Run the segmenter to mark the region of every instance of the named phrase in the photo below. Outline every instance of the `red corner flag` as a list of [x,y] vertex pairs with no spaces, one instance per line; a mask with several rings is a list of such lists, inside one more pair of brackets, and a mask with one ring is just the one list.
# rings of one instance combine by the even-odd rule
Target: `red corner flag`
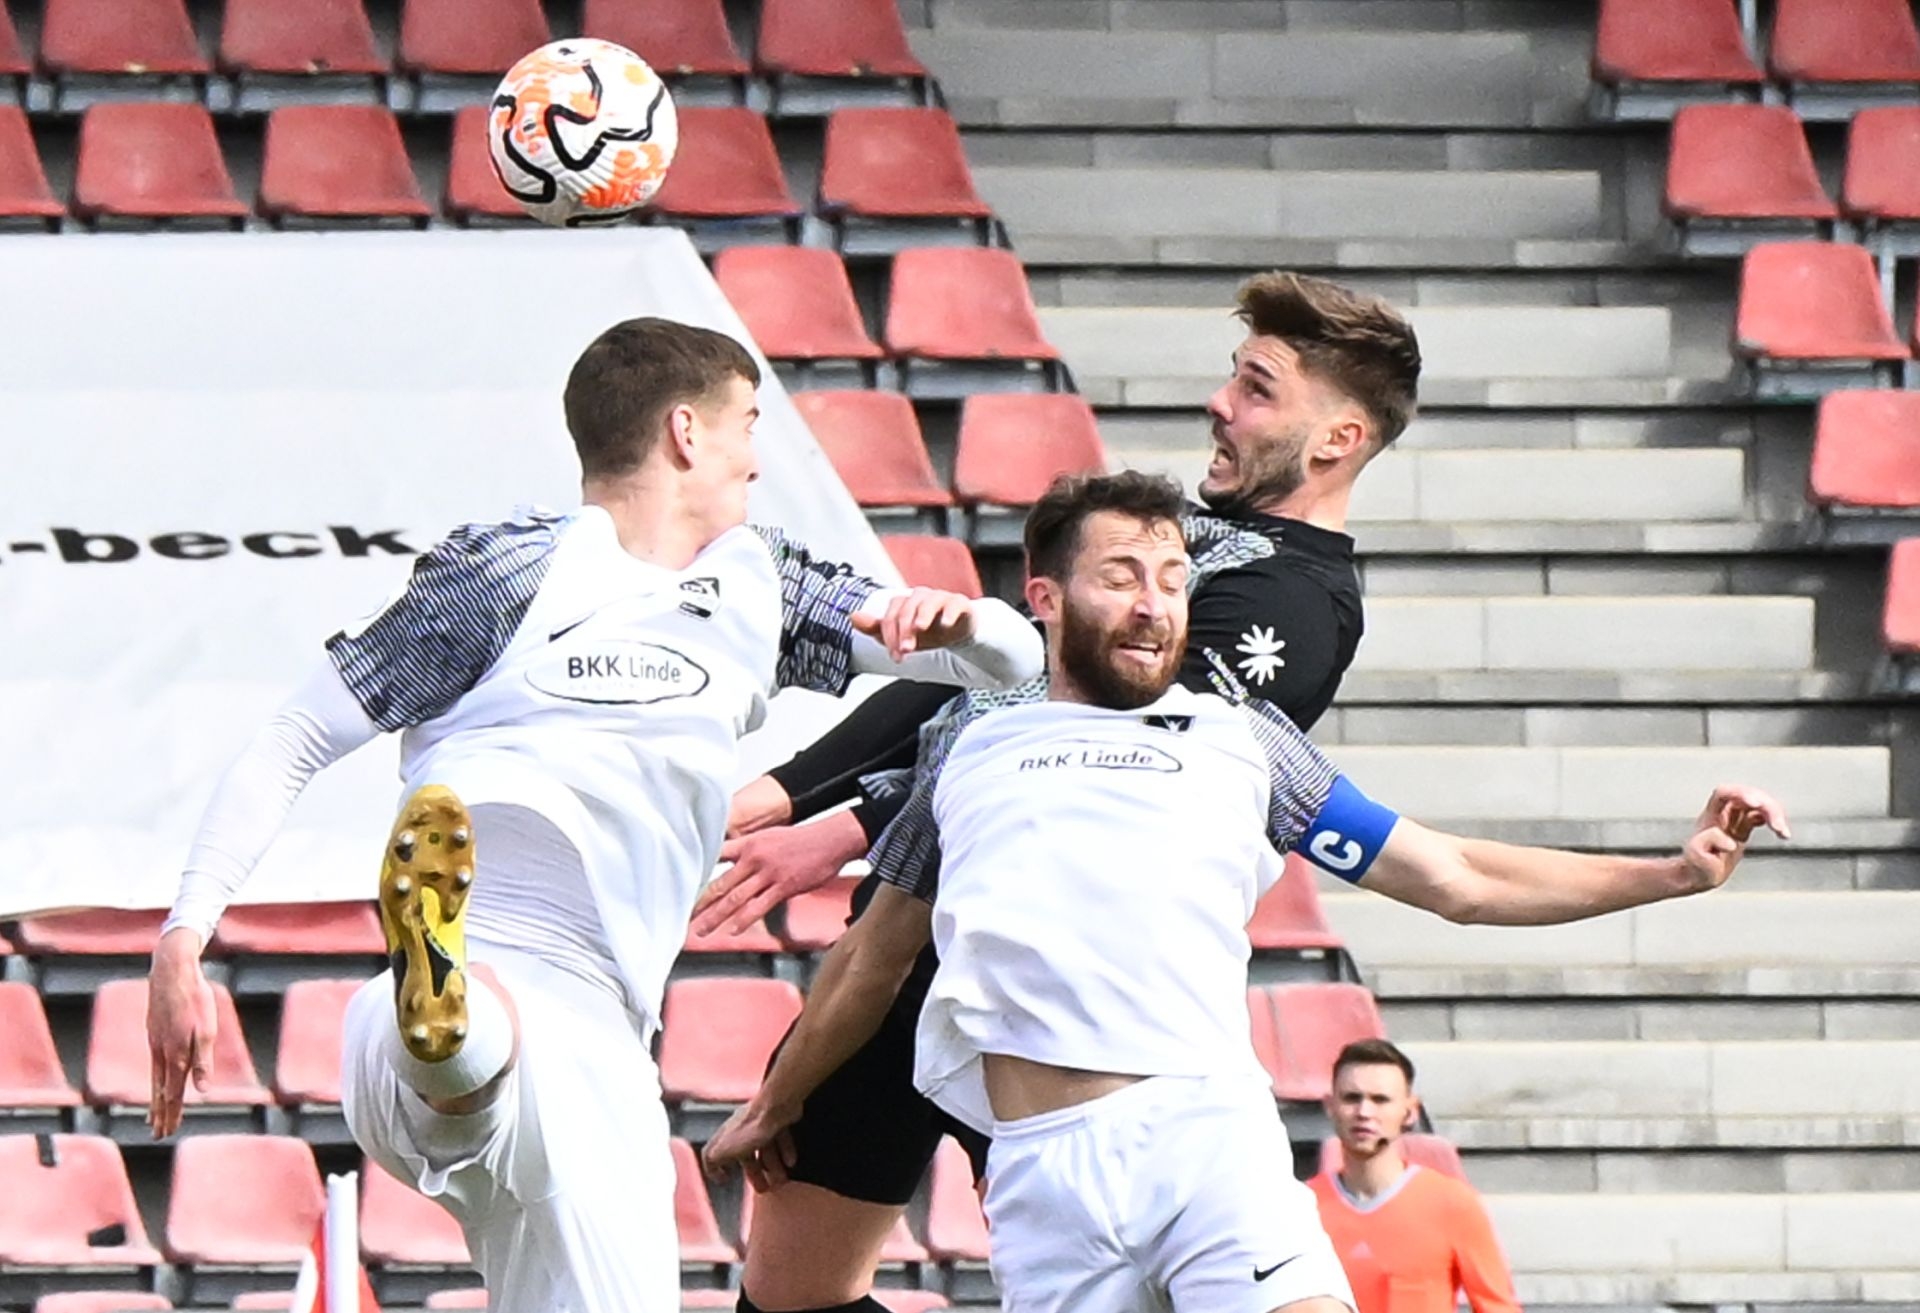
[[326,1210],[316,1226],[307,1254],[303,1256],[290,1306],[290,1313],[381,1313],[365,1268],[359,1261],[357,1198],[357,1174],[328,1177]]

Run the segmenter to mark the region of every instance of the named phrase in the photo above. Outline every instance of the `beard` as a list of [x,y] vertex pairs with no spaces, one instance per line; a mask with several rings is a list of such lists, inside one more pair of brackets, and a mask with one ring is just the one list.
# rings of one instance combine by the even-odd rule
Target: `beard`
[[1197,490],[1199,499],[1212,511],[1229,516],[1250,514],[1291,495],[1305,483],[1305,471],[1300,458],[1310,434],[1311,425],[1302,424],[1282,435],[1238,444],[1230,484],[1211,488],[1204,477]]
[[[1185,634],[1174,635],[1170,626],[1144,623],[1108,634],[1069,603],[1062,608],[1058,655],[1062,669],[1095,705],[1116,710],[1132,710],[1152,704],[1165,694],[1172,684],[1185,652]],[[1155,668],[1143,668],[1130,661],[1115,661],[1115,655],[1122,644],[1144,640],[1162,643],[1161,663]]]

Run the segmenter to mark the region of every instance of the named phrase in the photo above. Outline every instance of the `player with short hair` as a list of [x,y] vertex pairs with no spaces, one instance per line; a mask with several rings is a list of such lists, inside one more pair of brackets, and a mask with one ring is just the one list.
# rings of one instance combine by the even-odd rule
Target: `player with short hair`
[[1326,1108],[1342,1151],[1338,1170],[1323,1170],[1309,1181],[1323,1225],[1354,1291],[1356,1313],[1452,1313],[1463,1294],[1473,1313],[1519,1313],[1512,1277],[1481,1199],[1467,1182],[1410,1163],[1401,1147],[1401,1138],[1415,1127],[1420,1107],[1411,1059],[1388,1039],[1372,1038],[1349,1042],[1335,1058]]
[[583,506],[459,529],[419,559],[403,592],[369,620],[334,635],[315,674],[250,743],[216,788],[153,961],[150,1020],[155,1134],[177,1129],[187,1075],[203,1080],[213,1037],[212,999],[198,959],[219,918],[314,773],[385,731],[400,731],[405,798],[380,870],[379,907],[393,968],[354,995],[344,1023],[343,1112],[356,1140],[380,1166],[443,1204],[457,1218],[500,1313],[668,1313],[680,1300],[668,1125],[649,1048],[694,898],[720,850],[740,737],[763,721],[771,695],[785,685],[838,693],[862,670],[1002,687],[1041,667],[1040,639],[1012,607],[924,589],[890,590],[746,520],[759,369],[742,346],[719,333],[662,319],[633,319],[606,330],[579,358],[567,382],[564,411],[583,469]]
[[940,962],[920,1018],[914,1083],[939,1105],[992,1139],[986,1200],[995,1274],[1008,1313],[1120,1313],[1167,1308],[1214,1313],[1334,1313],[1354,1302],[1306,1187],[1292,1178],[1290,1146],[1246,1029],[1247,919],[1293,849],[1337,876],[1459,922],[1534,924],[1573,920],[1719,886],[1744,854],[1745,827],[1760,819],[1785,837],[1781,808],[1757,790],[1717,789],[1678,856],[1656,860],[1581,854],[1454,837],[1400,818],[1351,784],[1284,715],[1221,678],[1227,697],[1173,686],[1187,640],[1187,555],[1178,489],[1164,480],[1124,474],[1058,482],[1028,518],[1029,604],[1048,629],[1048,677],[1017,691],[964,696],[924,737],[912,795],[872,855],[883,884],[869,908],[827,956],[802,1014],[758,1093],[707,1144],[709,1170],[744,1164],[756,1188],[778,1187],[792,1158],[787,1132],[812,1088],[872,1034],[925,941],[937,945]]
[[[1308,729],[1328,707],[1357,648],[1363,628],[1362,600],[1346,520],[1353,484],[1367,464],[1401,435],[1414,411],[1420,362],[1417,340],[1405,318],[1383,301],[1318,278],[1274,271],[1243,285],[1235,308],[1248,333],[1233,354],[1232,374],[1208,403],[1213,457],[1197,492],[1208,509],[1189,515],[1191,641],[1178,678],[1186,687],[1205,690],[1215,662],[1227,664],[1250,691]],[[794,1132],[794,1186],[762,1201],[746,1251],[740,1310],[876,1309],[868,1294],[880,1247],[926,1171],[942,1134],[953,1134],[983,1163],[985,1142],[912,1089],[913,1034],[936,962],[925,952],[877,1035],[811,1096]],[[809,825],[783,825],[844,801],[862,780],[876,793],[888,767],[911,768],[919,729],[947,700],[933,685],[897,685],[873,696],[814,746],[741,791],[734,808],[736,832],[723,855],[736,861],[704,894],[695,933],[751,924],[783,899],[820,883],[869,849],[899,804],[879,799]],[[863,911],[879,881],[872,879],[856,893],[855,908]]]

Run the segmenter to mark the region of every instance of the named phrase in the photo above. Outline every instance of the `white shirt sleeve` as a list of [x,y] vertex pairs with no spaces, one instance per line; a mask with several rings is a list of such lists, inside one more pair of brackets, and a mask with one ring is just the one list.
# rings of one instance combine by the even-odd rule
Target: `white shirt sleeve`
[[[852,668],[859,673],[893,675],[924,682],[950,684],[973,689],[1006,689],[1039,675],[1045,668],[1044,643],[1036,626],[1007,603],[989,598],[974,600],[975,634],[969,642],[940,649],[915,652],[896,663],[881,643],[855,631],[852,637]],[[857,613],[875,618],[884,616],[889,605],[907,589],[880,589],[871,594],[859,608]]]
[[179,891],[162,933],[183,925],[208,942],[219,919],[278,832],[292,806],[314,774],[380,734],[330,659],[325,661],[256,734],[218,783],[188,856]]

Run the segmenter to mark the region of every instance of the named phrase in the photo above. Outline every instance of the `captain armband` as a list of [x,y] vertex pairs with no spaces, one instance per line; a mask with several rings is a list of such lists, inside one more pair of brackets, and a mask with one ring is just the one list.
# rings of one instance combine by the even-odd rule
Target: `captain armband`
[[1336,777],[1326,801],[1296,847],[1300,855],[1316,867],[1350,883],[1360,880],[1378,857],[1399,817],[1396,812],[1372,800],[1343,776]]

